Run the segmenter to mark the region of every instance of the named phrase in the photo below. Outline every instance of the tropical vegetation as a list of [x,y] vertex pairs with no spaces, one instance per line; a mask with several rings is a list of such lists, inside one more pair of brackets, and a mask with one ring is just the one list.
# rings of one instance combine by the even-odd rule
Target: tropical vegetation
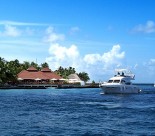
[[76,68],[71,67],[67,68],[64,68],[60,66],[58,69],[58,70],[55,71],[56,73],[66,79],[70,74],[75,74],[76,73],[82,81],[86,82],[90,80],[90,77],[89,79],[88,73],[84,72],[77,73],[75,69]]

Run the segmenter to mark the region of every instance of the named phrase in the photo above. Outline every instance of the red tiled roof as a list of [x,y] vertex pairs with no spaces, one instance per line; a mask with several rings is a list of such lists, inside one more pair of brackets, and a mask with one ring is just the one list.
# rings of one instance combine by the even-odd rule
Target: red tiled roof
[[32,66],[28,68],[27,71],[37,71],[37,69]]
[[33,79],[34,80],[38,78],[41,79],[45,80],[49,80],[53,78],[58,79],[58,80],[62,78],[62,77],[51,71],[46,72],[44,71],[37,71],[33,69],[34,70],[24,70],[20,72],[17,76],[18,78],[25,79]]
[[61,79],[62,77],[53,72],[42,72],[44,76],[48,77],[48,79],[52,79],[53,78],[57,79]]
[[47,67],[40,70],[43,72],[51,72],[51,70]]

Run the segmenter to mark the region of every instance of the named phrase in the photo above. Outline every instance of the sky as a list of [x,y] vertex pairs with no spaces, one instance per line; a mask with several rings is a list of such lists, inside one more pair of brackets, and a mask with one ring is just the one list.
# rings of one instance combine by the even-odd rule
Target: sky
[[132,71],[135,75],[135,82],[146,83],[155,83],[155,5],[155,0],[0,0],[0,57],[1,57],[8,61],[18,59],[21,63],[25,61],[36,62],[40,65],[42,63],[47,62],[53,71],[57,69],[61,66],[65,68],[74,67],[77,73],[82,72],[88,73],[91,82],[93,80],[97,82],[107,80],[114,75],[114,70],[120,68],[126,68]]

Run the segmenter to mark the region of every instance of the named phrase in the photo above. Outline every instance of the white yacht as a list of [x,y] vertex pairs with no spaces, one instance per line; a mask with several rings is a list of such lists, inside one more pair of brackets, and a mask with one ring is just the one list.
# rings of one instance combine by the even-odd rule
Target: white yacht
[[100,88],[102,89],[104,94],[108,94],[121,93],[121,94],[128,93],[139,93],[141,91],[137,86],[132,84],[131,80],[134,80],[135,76],[135,75],[131,73],[132,72],[126,69],[117,69],[115,70],[116,74],[114,77],[110,78],[108,82],[105,82],[100,84]]

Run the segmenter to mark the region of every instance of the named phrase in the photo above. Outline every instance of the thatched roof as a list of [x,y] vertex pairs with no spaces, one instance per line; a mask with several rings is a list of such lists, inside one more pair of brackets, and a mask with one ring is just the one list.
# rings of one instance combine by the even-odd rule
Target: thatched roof
[[77,74],[70,74],[68,77],[68,79],[75,79],[79,81],[81,81],[81,80]]

